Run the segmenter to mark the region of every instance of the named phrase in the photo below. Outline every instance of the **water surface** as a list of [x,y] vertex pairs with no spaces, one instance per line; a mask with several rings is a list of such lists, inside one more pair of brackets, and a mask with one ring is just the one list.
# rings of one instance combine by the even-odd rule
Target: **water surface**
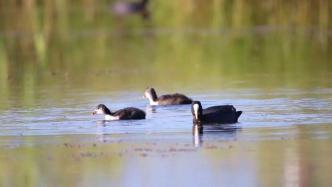
[[[330,144],[332,137],[331,89],[300,90],[296,89],[280,89],[270,92],[248,89],[232,89],[221,92],[217,90],[202,91],[198,90],[187,91],[193,98],[202,100],[205,107],[217,104],[227,104],[231,103],[244,112],[237,124],[209,126],[204,127],[203,134],[198,136],[193,127],[190,106],[150,107],[142,97],[140,92],[130,92],[75,94],[65,97],[62,103],[51,103],[33,107],[17,107],[4,110],[1,116],[0,148],[2,152],[1,160],[3,160],[2,184],[6,186],[28,184],[32,186],[47,184],[57,184],[75,186],[87,186],[94,185],[103,186],[114,185],[129,186],[184,185],[195,186],[221,184],[240,186],[255,186],[259,185],[292,186],[315,185],[328,186],[331,182],[329,175],[332,167],[329,156],[332,152]],[[102,116],[92,116],[91,113],[97,103],[104,103],[114,109],[130,106],[135,106],[145,110],[147,114],[147,120],[102,122]],[[51,99],[39,99],[38,102],[43,103]]]

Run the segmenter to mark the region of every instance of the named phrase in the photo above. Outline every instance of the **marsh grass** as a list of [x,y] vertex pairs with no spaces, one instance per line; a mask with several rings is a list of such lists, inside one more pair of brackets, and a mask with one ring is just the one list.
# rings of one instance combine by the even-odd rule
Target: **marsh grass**
[[[245,0],[173,1],[156,0],[150,2],[151,20],[145,20],[136,15],[120,18],[113,16],[110,11],[111,1],[43,1],[30,0],[26,1],[2,1],[0,8],[0,65],[1,99],[5,100],[14,95],[32,100],[37,90],[47,87],[55,86],[59,91],[71,87],[77,87],[101,90],[106,89],[103,85],[105,80],[115,89],[134,89],[154,84],[171,87],[194,85],[200,87],[211,80],[214,85],[228,85],[233,80],[252,80],[239,87],[250,87],[259,85],[312,87],[314,85],[331,85],[326,79],[330,78],[331,62],[331,3],[326,0],[300,0],[295,1],[255,0],[250,2]],[[313,76],[315,81],[309,81]],[[201,82],[198,86],[192,84]]]

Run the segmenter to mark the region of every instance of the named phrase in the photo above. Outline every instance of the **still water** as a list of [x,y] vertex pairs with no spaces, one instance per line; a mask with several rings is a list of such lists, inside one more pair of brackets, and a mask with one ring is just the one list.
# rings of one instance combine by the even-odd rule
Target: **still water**
[[[244,112],[237,124],[231,125],[205,127],[202,135],[196,135],[189,106],[150,107],[142,97],[143,90],[101,93],[88,91],[76,91],[65,93],[63,98],[56,102],[48,97],[40,97],[34,107],[15,106],[2,110],[0,139],[1,161],[1,185],[6,186],[42,186],[46,183],[63,186],[113,186],[215,186],[223,185],[244,186],[329,186],[332,182],[330,176],[332,165],[330,157],[332,153],[331,143],[332,139],[332,90],[316,88],[311,90],[291,89],[277,89],[272,92],[255,89],[203,90],[181,90],[193,98],[202,100],[204,106],[231,103]],[[147,120],[102,122],[102,116],[92,116],[91,112],[98,103],[104,103],[112,109],[118,109],[128,106],[139,107],[147,112]]]
[[[109,2],[75,1],[38,2],[34,1],[13,2],[1,7],[0,32],[0,186],[253,186],[332,186],[332,181],[332,69],[331,34],[327,2],[304,0],[298,4],[273,1],[249,4],[242,0],[234,1],[216,1],[212,4],[186,1],[180,8],[175,1],[155,1],[150,3],[151,18],[147,21],[135,16],[118,19],[109,14]],[[190,106],[161,106],[151,107],[143,97],[145,87],[154,87],[158,94],[180,92],[202,102],[203,107],[230,103],[243,112],[237,124],[205,126],[200,136],[193,126]],[[103,103],[113,110],[131,106],[143,109],[147,114],[147,120],[102,122],[103,117],[91,115],[96,106]],[[289,14],[295,7],[299,14]]]
[[[116,134],[141,133],[145,134],[154,133],[182,133],[191,132],[192,124],[191,105],[169,106],[152,106],[148,105],[148,100],[143,98],[144,88],[141,93],[139,92],[96,93],[89,91],[83,94],[76,92],[67,93],[58,103],[47,97],[39,99],[37,106],[29,108],[16,106],[3,110],[0,119],[2,123],[0,135],[5,136],[9,135],[14,136],[54,135],[75,134]],[[294,128],[299,125],[326,125],[332,122],[332,115],[331,111],[332,105],[332,89],[316,89],[312,90],[286,89],[273,90],[273,94],[265,90],[263,94],[260,90],[244,89],[236,89],[220,91],[211,89],[207,91],[193,90],[184,91],[194,99],[202,101],[203,107],[207,107],[215,105],[232,104],[239,110],[245,111],[240,118],[240,123],[234,125],[235,127],[248,128],[263,128],[267,127],[274,128]],[[115,110],[130,106],[134,106],[145,110],[147,114],[147,120],[103,122],[103,116],[93,116],[92,112],[98,103],[103,103]]]

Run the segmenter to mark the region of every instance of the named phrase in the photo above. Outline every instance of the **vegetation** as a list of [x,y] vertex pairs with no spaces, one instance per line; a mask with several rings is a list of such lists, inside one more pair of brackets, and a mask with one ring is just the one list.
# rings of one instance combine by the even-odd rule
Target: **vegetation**
[[[214,87],[237,87],[276,86],[307,87],[329,85],[331,65],[331,5],[328,0],[304,0],[288,1],[262,0],[248,1],[244,0],[170,1],[155,0],[150,2],[151,19],[146,21],[137,15],[118,18],[109,11],[113,2],[88,0],[80,1],[46,1],[29,0],[25,1],[4,1],[0,9],[0,100],[7,100],[11,97],[28,98],[29,103],[33,103],[38,90],[55,90],[61,95],[62,91],[74,87],[86,89],[105,90],[105,79],[115,89],[141,89],[147,85],[158,85],[172,88],[182,86],[199,88],[207,82]],[[232,83],[232,80],[247,80],[242,84]],[[170,71],[175,83],[169,84]],[[206,74],[210,75],[198,77]]]

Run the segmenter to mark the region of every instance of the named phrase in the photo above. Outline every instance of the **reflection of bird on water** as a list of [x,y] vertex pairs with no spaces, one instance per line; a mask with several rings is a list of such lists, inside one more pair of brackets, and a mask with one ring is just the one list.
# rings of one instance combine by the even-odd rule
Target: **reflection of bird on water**
[[124,16],[132,14],[140,14],[144,19],[148,19],[150,15],[149,11],[148,11],[147,7],[149,0],[142,0],[138,2],[129,2],[119,1],[114,4],[113,3],[112,10],[114,13],[115,14],[120,16]]
[[220,125],[222,124],[216,125],[204,125],[203,127],[202,123],[195,121],[193,123],[193,143],[195,147],[199,147],[203,144],[204,136],[205,136],[205,142],[207,138],[207,137],[221,138],[227,138],[225,139],[233,138],[235,135],[237,130],[242,129],[240,128],[230,124],[226,125]]
[[242,113],[242,111],[236,111],[236,110],[233,105],[226,105],[214,106],[203,109],[201,103],[198,101],[193,101],[192,104],[192,113],[194,120],[194,122],[205,123],[215,123],[224,124],[237,123],[239,118]]
[[200,147],[202,143],[202,142],[203,126],[198,124],[194,124],[193,127],[193,142],[195,147]]

